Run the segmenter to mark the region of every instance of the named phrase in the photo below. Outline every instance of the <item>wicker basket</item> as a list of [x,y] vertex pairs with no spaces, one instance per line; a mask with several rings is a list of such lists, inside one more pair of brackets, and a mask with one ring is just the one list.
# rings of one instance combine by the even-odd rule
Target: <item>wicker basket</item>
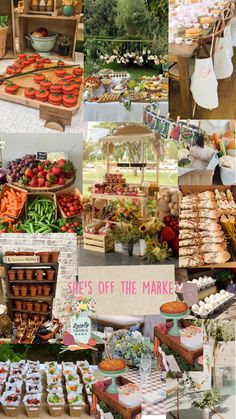
[[8,30],[8,27],[3,27],[5,28],[0,28],[0,58],[4,57],[4,56],[6,52],[6,46]]

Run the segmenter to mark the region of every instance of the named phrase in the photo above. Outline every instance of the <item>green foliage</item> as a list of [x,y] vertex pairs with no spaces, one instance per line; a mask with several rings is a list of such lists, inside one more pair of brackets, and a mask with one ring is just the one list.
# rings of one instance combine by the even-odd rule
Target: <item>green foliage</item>
[[0,16],[0,28],[4,28],[8,26],[8,16]]
[[116,24],[118,29],[119,35],[125,34],[129,37],[132,36],[139,36],[144,37],[150,35],[150,16],[146,7],[144,0],[118,0],[117,11]]
[[198,369],[190,364],[180,355],[176,352],[170,349],[167,345],[163,344],[162,343],[161,347],[163,351],[164,351],[166,355],[174,355],[176,361],[179,367],[182,372],[187,371],[198,371]]
[[86,36],[117,36],[117,28],[115,22],[116,14],[117,0],[86,0],[85,5],[84,15],[85,27],[85,32]]
[[208,340],[211,338],[215,339],[216,343],[217,344],[221,342],[235,341],[235,327],[234,322],[227,320],[219,320],[213,319],[215,320],[206,320],[204,323],[206,338],[207,336]]
[[[27,346],[23,345],[1,344],[3,345],[0,345],[0,360],[1,362],[5,362],[9,360],[12,362],[17,362],[23,359],[26,359],[28,354],[28,350]],[[20,345],[20,349],[19,347]]]
[[198,400],[194,401],[193,400],[192,406],[200,409],[209,408],[213,407],[221,401],[221,399],[220,395],[217,391],[213,390],[208,390],[204,392]]
[[216,281],[218,284],[222,284],[226,281],[230,280],[233,276],[233,274],[228,270],[223,270],[221,271],[217,271],[216,276]]

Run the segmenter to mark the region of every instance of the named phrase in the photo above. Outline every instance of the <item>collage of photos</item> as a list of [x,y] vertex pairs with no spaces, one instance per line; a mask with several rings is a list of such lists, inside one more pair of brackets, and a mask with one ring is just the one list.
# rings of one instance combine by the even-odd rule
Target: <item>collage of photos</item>
[[73,417],[103,419],[206,419],[234,419],[236,415],[236,171],[236,116],[234,94],[234,59],[236,43],[236,0],[1,0],[0,9],[0,360],[0,417],[27,418]]

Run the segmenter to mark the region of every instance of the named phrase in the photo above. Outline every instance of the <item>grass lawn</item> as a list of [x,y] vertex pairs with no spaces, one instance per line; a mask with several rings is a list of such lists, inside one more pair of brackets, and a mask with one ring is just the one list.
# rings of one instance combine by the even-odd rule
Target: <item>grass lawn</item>
[[[100,172],[99,175],[95,171],[91,172],[84,170],[83,173],[83,195],[87,197],[90,193],[88,189],[90,188],[93,183],[97,181],[101,181],[105,173]],[[177,186],[177,183],[178,177],[176,172],[160,172],[159,179],[159,181],[160,185],[171,186]],[[140,176],[135,176],[131,173],[125,173],[125,178],[126,176],[127,183],[131,184],[135,183],[139,183],[140,180]],[[146,171],[145,174],[145,181],[155,181],[155,172],[151,171]]]
[[[134,66],[126,68],[116,63],[109,64],[103,63],[102,62],[100,66],[99,64],[99,69],[105,68],[109,68],[112,69],[117,72],[119,71],[123,72],[126,71],[130,74],[132,79],[136,80],[140,79],[143,76],[152,76],[157,74],[157,69],[153,68],[143,67],[136,67]],[[86,62],[85,65],[85,75],[86,77],[92,73],[93,71],[94,70],[89,67],[91,66],[86,66]]]

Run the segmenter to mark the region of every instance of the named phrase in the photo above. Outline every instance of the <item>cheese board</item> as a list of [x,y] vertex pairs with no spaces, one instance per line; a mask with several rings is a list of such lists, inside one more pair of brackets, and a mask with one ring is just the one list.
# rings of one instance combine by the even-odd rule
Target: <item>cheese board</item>
[[[26,55],[22,60],[19,56],[17,61],[11,66],[7,67],[5,72],[1,76],[0,95],[0,99],[34,108],[39,109],[40,113],[40,118],[46,119],[46,127],[52,128],[60,131],[64,131],[66,125],[71,125],[72,116],[80,109],[82,94],[82,75],[83,71],[79,65],[68,65],[61,61],[48,59],[33,54],[29,57],[25,54],[22,55]],[[42,69],[36,64],[41,62]],[[35,61],[28,64],[29,60],[32,61],[34,57]],[[81,75],[77,76],[78,68]]]

